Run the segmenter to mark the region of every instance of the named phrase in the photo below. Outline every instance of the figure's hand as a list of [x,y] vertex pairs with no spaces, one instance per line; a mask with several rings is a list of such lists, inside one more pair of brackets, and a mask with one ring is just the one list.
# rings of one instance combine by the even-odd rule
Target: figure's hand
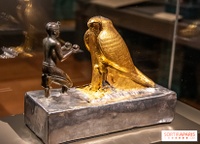
[[72,46],[73,45],[69,42],[65,42],[65,46],[68,47]]
[[72,49],[72,44],[69,42],[65,42],[65,45],[64,46],[66,50],[68,50]]
[[75,43],[72,47],[73,49],[73,53],[77,53],[80,49],[80,46],[76,44]]

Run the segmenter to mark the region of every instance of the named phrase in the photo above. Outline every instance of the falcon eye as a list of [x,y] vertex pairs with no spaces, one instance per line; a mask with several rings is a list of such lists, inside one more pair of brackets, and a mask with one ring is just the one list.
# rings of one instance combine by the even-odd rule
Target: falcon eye
[[100,24],[96,22],[94,23],[92,23],[92,27],[95,27],[93,28],[98,29],[100,26]]

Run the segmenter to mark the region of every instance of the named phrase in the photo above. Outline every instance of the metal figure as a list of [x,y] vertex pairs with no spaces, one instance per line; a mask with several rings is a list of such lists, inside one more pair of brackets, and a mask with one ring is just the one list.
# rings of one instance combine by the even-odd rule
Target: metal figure
[[106,81],[109,85],[115,88],[124,89],[141,88],[150,87],[154,87],[155,83],[139,71],[135,66],[133,62],[127,47],[124,41],[112,24],[111,20],[101,16],[95,16],[90,19],[87,24],[89,29],[86,32],[84,36],[84,40],[86,47],[90,52],[92,61],[92,80],[88,90],[96,91],[101,90],[104,85]]
[[45,89],[45,95],[47,98],[50,94],[50,86],[52,82],[58,84],[62,86],[62,90],[61,92],[63,93],[67,91],[67,89],[73,86],[73,84],[69,76],[62,70],[56,66],[56,62],[58,58],[61,62],[67,59],[72,53],[76,53],[80,48],[79,46],[75,44],[74,45],[70,44],[72,43],[66,42],[63,47],[57,39],[59,37],[60,29],[59,31],[60,25],[60,24],[58,21],[57,23],[53,22],[49,22],[46,26],[47,37],[43,39],[44,55],[43,65],[42,70],[43,74],[42,75],[42,85]]

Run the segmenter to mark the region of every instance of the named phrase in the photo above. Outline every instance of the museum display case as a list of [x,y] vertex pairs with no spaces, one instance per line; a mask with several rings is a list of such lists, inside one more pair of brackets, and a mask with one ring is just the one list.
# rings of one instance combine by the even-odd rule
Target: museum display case
[[[94,16],[102,16],[110,19],[114,26],[125,42],[135,66],[143,73],[158,85],[162,86],[177,93],[177,100],[175,111],[175,118],[171,123],[130,129],[106,135],[75,141],[71,141],[71,143],[131,143],[135,141],[142,143],[161,143],[161,139],[160,135],[162,130],[197,130],[199,138],[200,128],[200,75],[199,77],[200,67],[200,4],[199,0],[137,0],[49,0],[9,0],[5,2],[0,1],[0,82],[0,128],[5,129],[5,133],[0,132],[0,140],[6,143],[42,143],[24,123],[23,115],[24,111],[24,96],[27,91],[43,90],[41,84],[43,53],[42,41],[46,37],[45,26],[49,21],[60,22],[60,34],[59,41],[62,45],[67,41],[73,44],[79,44],[81,52],[72,54],[65,62],[58,62],[58,66],[69,75],[75,87],[90,84],[92,77],[92,65],[90,53],[84,42],[84,35],[88,28],[87,25],[89,19]],[[53,84],[52,88],[61,88]],[[12,141],[9,137],[13,137]]]

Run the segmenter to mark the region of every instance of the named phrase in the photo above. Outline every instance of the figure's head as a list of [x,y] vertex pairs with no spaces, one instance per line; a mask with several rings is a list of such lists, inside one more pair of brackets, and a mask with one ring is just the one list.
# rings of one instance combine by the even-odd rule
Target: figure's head
[[46,24],[46,31],[49,36],[53,36],[58,37],[60,33],[60,22],[50,22]]

